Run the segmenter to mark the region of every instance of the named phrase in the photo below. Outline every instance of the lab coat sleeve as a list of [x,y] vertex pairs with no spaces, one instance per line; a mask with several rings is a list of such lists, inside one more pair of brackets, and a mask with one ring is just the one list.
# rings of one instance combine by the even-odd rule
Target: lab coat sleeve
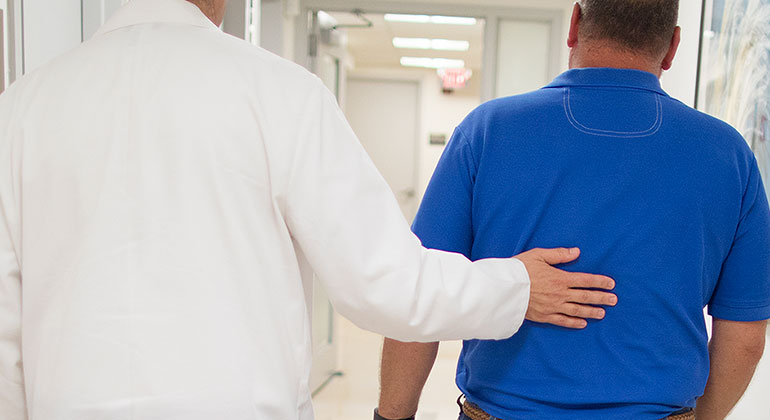
[[27,418],[22,366],[21,347],[21,274],[18,250],[20,236],[19,219],[15,196],[18,189],[13,188],[15,168],[19,167],[13,163],[13,136],[8,127],[11,116],[9,98],[7,92],[0,100],[0,417],[4,420],[26,420]]
[[337,311],[361,327],[398,340],[420,342],[467,339],[505,339],[514,334],[523,322],[529,299],[529,278],[523,263],[515,259],[492,259],[472,263],[463,255],[425,249],[411,231],[389,187],[365,152],[330,93],[320,87],[311,97],[300,125],[300,138],[287,187],[285,210],[288,227],[326,290]]

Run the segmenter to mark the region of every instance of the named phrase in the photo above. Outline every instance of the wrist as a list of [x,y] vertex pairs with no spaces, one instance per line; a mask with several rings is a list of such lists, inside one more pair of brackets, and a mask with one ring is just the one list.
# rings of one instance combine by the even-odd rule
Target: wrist
[[407,417],[409,418],[397,419],[387,418],[380,415],[378,409],[374,409],[374,420],[415,420],[415,416]]

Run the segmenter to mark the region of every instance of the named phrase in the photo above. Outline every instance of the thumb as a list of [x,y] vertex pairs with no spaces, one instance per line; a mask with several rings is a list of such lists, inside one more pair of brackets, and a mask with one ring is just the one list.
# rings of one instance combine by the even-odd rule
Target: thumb
[[580,254],[580,248],[556,248],[554,249],[540,249],[535,255],[550,265],[564,264],[576,260]]

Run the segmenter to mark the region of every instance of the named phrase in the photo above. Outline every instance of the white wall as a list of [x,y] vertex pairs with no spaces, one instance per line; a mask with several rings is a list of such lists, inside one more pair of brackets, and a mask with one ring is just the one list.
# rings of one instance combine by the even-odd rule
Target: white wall
[[[241,0],[228,0],[227,7],[222,26],[222,30],[227,33],[253,43],[251,32],[251,21],[254,16],[258,17],[261,16],[261,1]],[[260,13],[253,15],[252,8],[252,3],[254,8],[258,9]],[[255,27],[254,30],[259,30],[258,26],[261,26],[261,22],[254,22]],[[255,38],[259,39],[259,35]]]
[[682,42],[672,69],[664,74],[661,80],[663,88],[673,97],[690,106],[694,106],[696,88],[697,64],[699,52],[700,28],[700,21],[702,5],[701,0],[680,0],[680,16],[679,23],[682,29]]
[[295,60],[294,48],[295,44],[296,19],[299,12],[296,6],[291,4],[285,0],[262,0],[261,11],[261,24],[260,35],[262,47],[278,55],[291,60]]
[[[768,396],[770,396],[770,344],[768,344],[765,354],[756,371],[754,378],[742,400],[737,405],[727,420],[765,420],[770,419],[770,413],[768,413]],[[767,341],[770,342],[770,337]]]
[[105,22],[123,5],[129,0],[82,0],[83,22],[83,40],[87,40],[91,38],[102,25]]
[[[429,71],[423,77],[421,85],[421,117],[419,158],[419,181],[417,187],[419,202],[421,202],[426,189],[444,150],[444,146],[436,145],[431,145],[429,141],[431,134],[444,134],[449,141],[455,129],[471,111],[480,105],[479,95],[469,95],[459,92],[449,95],[442,93],[440,82],[435,73]],[[478,78],[474,81],[478,83]]]
[[32,71],[59,55],[79,45],[82,39],[81,14],[81,0],[29,0],[23,2],[24,62],[24,69],[25,73]]

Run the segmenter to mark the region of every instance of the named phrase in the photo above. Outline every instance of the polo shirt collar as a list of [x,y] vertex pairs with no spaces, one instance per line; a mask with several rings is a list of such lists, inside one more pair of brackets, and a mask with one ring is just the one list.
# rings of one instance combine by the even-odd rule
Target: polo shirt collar
[[580,68],[569,70],[561,74],[550,84],[545,88],[584,87],[604,87],[625,88],[645,90],[668,96],[662,88],[658,77],[651,73],[645,71],[629,69],[603,68]]
[[132,0],[120,9],[97,31],[96,37],[118,29],[141,24],[162,23],[189,25],[207,28],[218,29],[211,20],[195,5],[185,0]]

